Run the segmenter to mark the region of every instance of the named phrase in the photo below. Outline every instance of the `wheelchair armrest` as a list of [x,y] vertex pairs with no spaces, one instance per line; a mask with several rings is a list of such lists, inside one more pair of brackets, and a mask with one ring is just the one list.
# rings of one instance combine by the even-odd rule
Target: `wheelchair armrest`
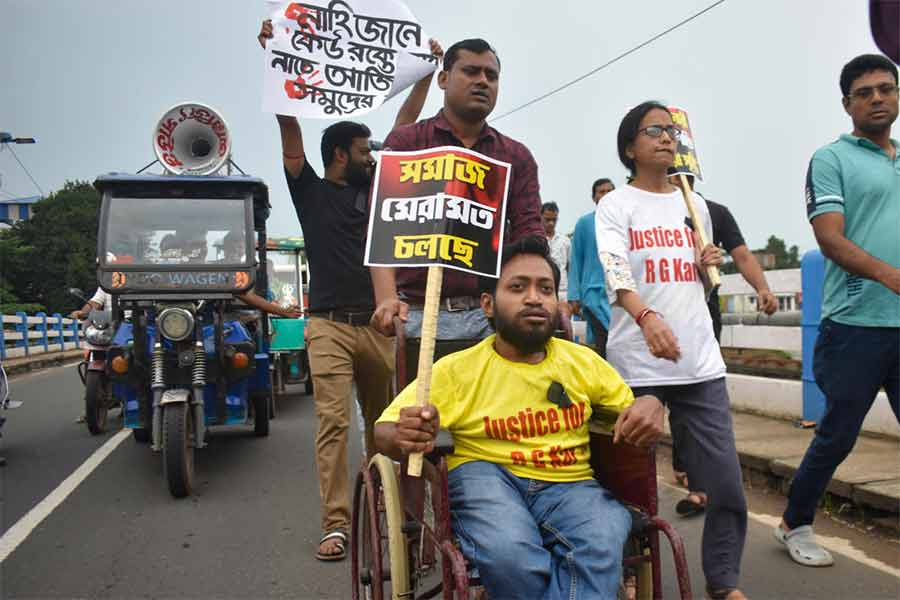
[[435,462],[441,457],[453,453],[455,449],[454,442],[452,435],[447,429],[439,429],[434,444],[434,449],[426,456],[430,461]]
[[647,513],[640,509],[631,505],[626,504],[625,506],[632,518],[631,533],[633,535],[643,535],[648,530],[651,523],[651,517]]

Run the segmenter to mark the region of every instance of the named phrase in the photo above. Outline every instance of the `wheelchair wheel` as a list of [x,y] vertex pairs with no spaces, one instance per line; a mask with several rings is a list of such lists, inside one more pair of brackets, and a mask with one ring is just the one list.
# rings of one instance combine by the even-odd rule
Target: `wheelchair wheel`
[[404,514],[399,492],[399,485],[393,461],[379,453],[370,461],[367,471],[359,474],[354,495],[351,559],[352,597],[356,600],[387,600],[410,597],[410,580],[407,541],[403,531]]

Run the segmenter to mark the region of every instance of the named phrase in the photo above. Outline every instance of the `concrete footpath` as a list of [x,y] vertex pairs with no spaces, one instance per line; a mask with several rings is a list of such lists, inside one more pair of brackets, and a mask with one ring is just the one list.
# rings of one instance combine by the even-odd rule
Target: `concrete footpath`
[[[900,440],[862,435],[849,456],[838,468],[828,487],[826,496],[823,500],[826,509],[833,513],[842,515],[897,532],[900,528]],[[735,438],[747,485],[765,485],[783,494],[787,493],[792,479],[814,434],[814,430],[795,427],[793,422],[733,411]],[[671,445],[668,431],[663,443]]]

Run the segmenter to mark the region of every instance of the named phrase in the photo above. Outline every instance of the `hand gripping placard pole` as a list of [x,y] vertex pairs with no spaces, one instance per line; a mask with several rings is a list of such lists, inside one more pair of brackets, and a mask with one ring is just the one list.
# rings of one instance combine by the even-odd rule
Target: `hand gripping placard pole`
[[[691,196],[691,188],[686,175],[680,172],[679,176],[681,184],[682,195],[695,230],[700,238],[700,246],[699,250],[702,251],[710,242],[707,237],[698,212]],[[721,282],[718,268],[714,265],[707,265],[706,271],[710,286],[713,289],[719,287]]]

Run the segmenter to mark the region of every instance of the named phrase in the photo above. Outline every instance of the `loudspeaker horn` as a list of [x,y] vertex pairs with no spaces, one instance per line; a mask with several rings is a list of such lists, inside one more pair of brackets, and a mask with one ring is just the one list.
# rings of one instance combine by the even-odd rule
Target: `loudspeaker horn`
[[175,105],[162,116],[154,130],[153,137],[153,147],[157,158],[168,173],[179,175],[207,175],[217,172],[230,158],[232,141],[226,122],[216,110],[207,105],[196,102],[188,102]]

